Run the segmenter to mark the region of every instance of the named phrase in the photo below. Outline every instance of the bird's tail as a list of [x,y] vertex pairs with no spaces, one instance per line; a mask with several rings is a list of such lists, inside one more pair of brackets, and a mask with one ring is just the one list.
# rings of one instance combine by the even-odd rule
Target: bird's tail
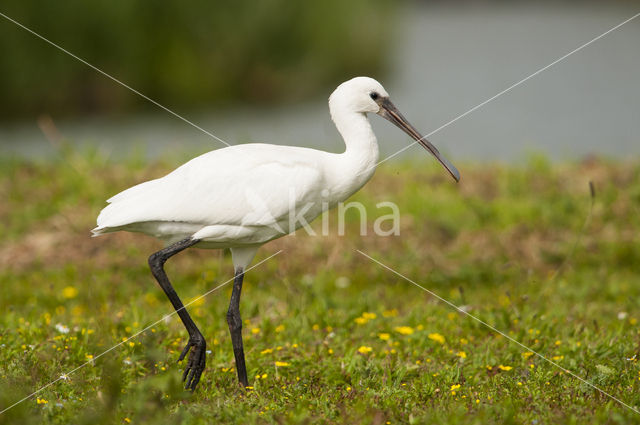
[[90,236],[95,237],[97,237],[102,235],[106,233],[108,233],[112,231],[110,228],[101,227],[97,227],[91,230],[92,235]]

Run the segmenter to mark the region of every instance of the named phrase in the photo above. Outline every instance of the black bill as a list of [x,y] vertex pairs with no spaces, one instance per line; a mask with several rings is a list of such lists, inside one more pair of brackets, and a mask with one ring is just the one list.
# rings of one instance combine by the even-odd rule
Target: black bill
[[440,153],[437,148],[423,137],[403,116],[388,98],[383,98],[378,101],[380,106],[379,115],[390,121],[409,135],[419,143],[434,156],[456,181],[460,181],[460,174],[456,167],[443,156]]

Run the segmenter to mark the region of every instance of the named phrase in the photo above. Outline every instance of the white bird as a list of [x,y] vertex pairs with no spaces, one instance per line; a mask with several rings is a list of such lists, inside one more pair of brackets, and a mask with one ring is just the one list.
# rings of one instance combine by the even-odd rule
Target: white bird
[[211,151],[193,159],[163,177],[136,185],[112,197],[97,218],[97,227],[92,231],[94,236],[121,230],[143,233],[164,240],[168,246],[148,257],[151,271],[178,313],[189,334],[189,340],[179,358],[179,362],[191,351],[183,376],[187,389],[194,390],[206,365],[206,342],[174,290],[163,268],[166,259],[189,247],[210,248],[231,248],[235,277],[227,318],[232,340],[238,378],[243,387],[248,385],[241,333],[242,324],[239,304],[244,272],[261,245],[292,232],[303,223],[310,222],[324,211],[347,199],[364,185],[374,174],[379,154],[377,142],[366,113],[375,113],[394,123],[429,151],[458,182],[459,176],[457,169],[405,119],[391,102],[387,93],[380,83],[369,77],[356,77],[339,85],[329,98],[330,115],[346,145],[346,150],[339,154],[306,148],[264,144],[244,144]]

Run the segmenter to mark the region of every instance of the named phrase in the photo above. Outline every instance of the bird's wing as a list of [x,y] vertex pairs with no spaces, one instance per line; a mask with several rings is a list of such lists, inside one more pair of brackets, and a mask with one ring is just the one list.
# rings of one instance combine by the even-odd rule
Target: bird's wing
[[193,159],[162,178],[142,183],[117,194],[108,200],[109,205],[102,210],[97,221],[98,229],[118,227],[140,222],[161,221],[183,222],[196,224],[268,225],[287,217],[292,205],[302,205],[310,201],[319,199],[320,193],[324,186],[322,169],[319,165],[324,159],[323,152],[300,148],[269,145],[250,144],[234,146],[210,152]]

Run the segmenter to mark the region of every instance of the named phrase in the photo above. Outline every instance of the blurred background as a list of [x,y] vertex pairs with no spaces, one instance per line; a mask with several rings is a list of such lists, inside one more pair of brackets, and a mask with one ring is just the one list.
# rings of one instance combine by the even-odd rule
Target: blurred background
[[[338,83],[359,74],[380,79],[402,111],[425,135],[638,12],[638,2],[429,2],[409,1],[237,2],[132,0],[125,2],[68,0],[64,2],[4,0],[0,11],[230,143],[261,142],[301,145],[340,152],[342,143],[330,120],[326,100]],[[456,159],[514,161],[532,152],[543,152],[553,159],[579,158],[591,154],[619,157],[639,154],[640,106],[640,19],[628,24],[431,137],[435,144]],[[223,145],[0,16],[0,145],[3,155],[44,159],[56,149],[49,141],[52,122],[63,140],[74,146],[92,146],[115,158],[136,151],[150,158],[175,152],[211,150]],[[384,156],[406,146],[408,140],[387,123],[373,118]],[[405,158],[417,152],[412,148],[403,153]]]

